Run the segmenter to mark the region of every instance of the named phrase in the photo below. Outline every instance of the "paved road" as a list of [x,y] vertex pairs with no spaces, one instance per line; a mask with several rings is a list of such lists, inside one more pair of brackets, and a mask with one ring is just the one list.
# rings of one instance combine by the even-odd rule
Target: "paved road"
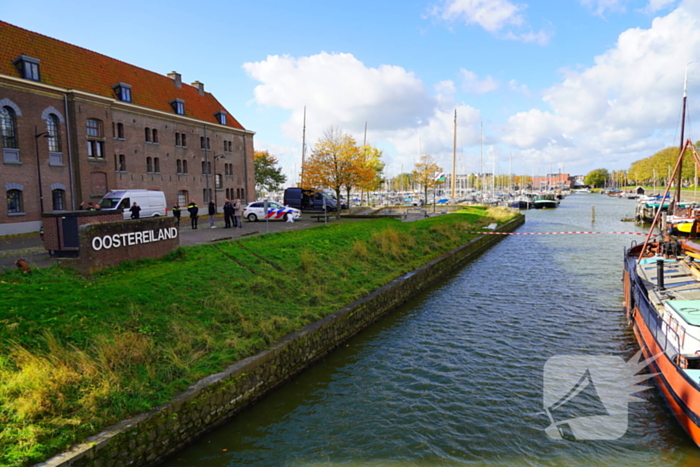
[[[217,227],[213,229],[209,228],[208,216],[200,216],[198,230],[192,230],[189,225],[189,218],[183,216],[180,232],[180,246],[189,246],[216,241],[231,241],[248,236],[322,226],[323,222],[311,219],[309,214],[304,214],[300,219],[294,222],[271,221],[250,222],[244,221],[242,228],[223,228],[223,217],[216,217],[216,223]],[[0,237],[0,274],[7,268],[15,268],[15,261],[20,258],[25,259],[31,267],[47,267],[56,263],[43,248],[43,243],[38,234],[23,235]],[[329,222],[334,223],[356,221],[360,219],[343,219],[339,221],[334,219]]]

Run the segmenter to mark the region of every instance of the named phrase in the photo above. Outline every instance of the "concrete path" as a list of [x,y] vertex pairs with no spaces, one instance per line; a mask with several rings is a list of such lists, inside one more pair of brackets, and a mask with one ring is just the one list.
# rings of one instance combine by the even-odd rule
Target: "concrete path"
[[[198,229],[194,230],[190,228],[190,221],[188,217],[183,217],[180,230],[180,246],[189,246],[218,241],[232,241],[249,236],[323,226],[323,222],[318,222],[308,216],[312,214],[303,214],[301,218],[294,222],[273,221],[243,222],[243,228],[223,228],[224,222],[222,217],[216,217],[216,228],[210,229],[208,216],[200,216]],[[5,268],[14,269],[16,259],[25,259],[31,268],[39,267],[47,267],[57,263],[44,248],[42,241],[37,233],[0,237],[0,275],[4,272]],[[333,218],[329,222],[330,224],[360,221],[367,219],[343,219],[337,220]]]

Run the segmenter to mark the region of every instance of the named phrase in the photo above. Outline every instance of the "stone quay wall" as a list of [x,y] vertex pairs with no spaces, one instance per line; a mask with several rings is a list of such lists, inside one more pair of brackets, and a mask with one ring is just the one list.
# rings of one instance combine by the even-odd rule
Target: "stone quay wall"
[[[398,278],[364,298],[356,301],[333,314],[284,337],[269,349],[235,363],[220,373],[211,375],[201,380],[163,406],[121,422],[88,439],[82,444],[39,465],[43,467],[92,467],[151,466],[157,464],[204,433],[222,424],[262,396],[303,370],[364,328],[433,282],[478,256],[505,237],[501,235],[482,235],[418,269]],[[524,216],[520,215],[496,230],[509,233],[524,223]]]

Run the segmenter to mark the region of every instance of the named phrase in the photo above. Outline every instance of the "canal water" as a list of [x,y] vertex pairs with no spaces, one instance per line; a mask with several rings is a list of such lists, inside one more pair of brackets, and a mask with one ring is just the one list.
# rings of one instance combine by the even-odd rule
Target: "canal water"
[[[643,391],[628,406],[627,429],[619,440],[553,439],[544,431],[551,423],[543,408],[545,366],[549,359],[568,354],[589,359],[620,357],[627,361],[639,350],[622,312],[621,272],[623,248],[642,236],[605,234],[601,235],[522,235],[507,237],[487,253],[367,329],[319,363],[269,395],[230,422],[164,462],[163,466],[468,466],[642,466],[697,465],[700,461],[700,450],[691,443],[668,410],[656,388]],[[642,232],[641,228],[620,219],[634,216],[634,201],[593,194],[572,194],[555,210],[528,210],[525,224],[517,232],[612,231]]]

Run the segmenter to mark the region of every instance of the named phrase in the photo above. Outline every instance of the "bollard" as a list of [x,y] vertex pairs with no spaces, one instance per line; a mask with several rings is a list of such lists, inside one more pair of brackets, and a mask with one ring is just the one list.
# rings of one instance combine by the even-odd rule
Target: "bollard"
[[592,209],[592,221],[594,224],[595,220],[595,207],[593,204]]
[[657,284],[658,290],[662,291],[665,290],[664,277],[664,260],[662,259],[657,259],[656,263],[657,269]]

